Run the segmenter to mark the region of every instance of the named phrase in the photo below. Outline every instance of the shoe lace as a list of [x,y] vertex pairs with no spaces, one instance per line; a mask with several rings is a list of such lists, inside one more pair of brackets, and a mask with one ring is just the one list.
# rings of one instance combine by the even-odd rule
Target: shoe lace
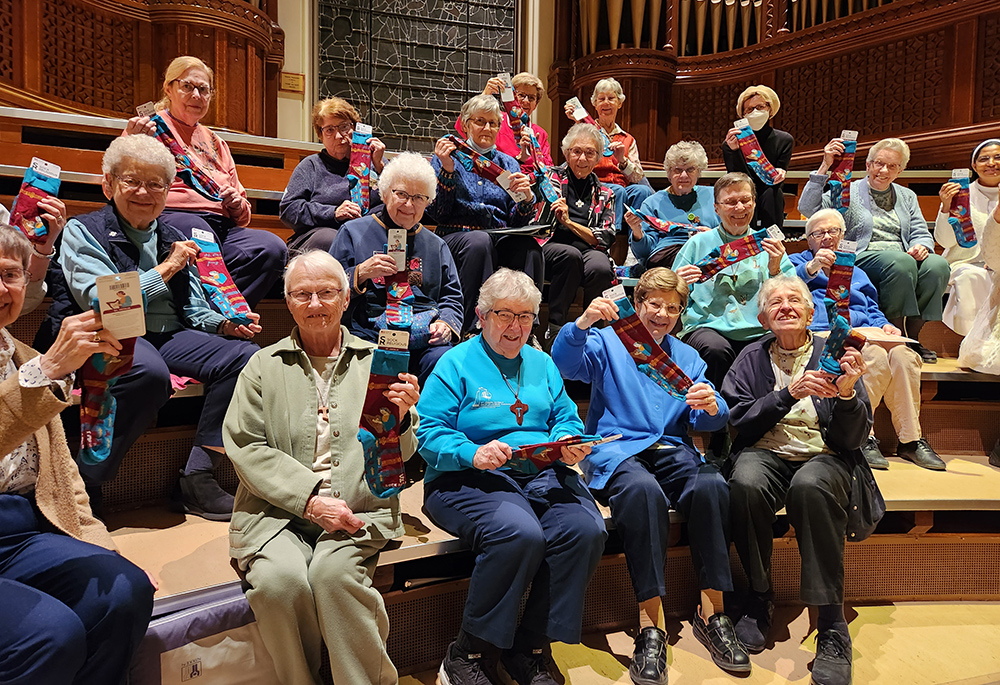
[[847,658],[847,653],[848,645],[844,637],[834,630],[830,630],[818,636],[817,655],[832,660],[841,660]]

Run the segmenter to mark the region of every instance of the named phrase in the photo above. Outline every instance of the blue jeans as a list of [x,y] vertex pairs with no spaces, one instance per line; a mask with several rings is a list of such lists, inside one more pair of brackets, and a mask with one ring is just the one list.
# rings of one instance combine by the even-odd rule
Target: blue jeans
[[636,183],[626,187],[616,184],[603,184],[612,190],[614,196],[615,210],[615,218],[616,232],[620,234],[629,230],[627,228],[623,231],[623,225],[624,207],[626,204],[633,209],[638,209],[646,198],[653,194],[653,189],[648,185],[644,183]]

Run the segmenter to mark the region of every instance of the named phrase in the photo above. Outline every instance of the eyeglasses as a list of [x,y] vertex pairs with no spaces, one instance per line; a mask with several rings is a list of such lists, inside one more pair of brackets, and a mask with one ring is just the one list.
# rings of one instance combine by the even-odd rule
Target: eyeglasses
[[0,280],[9,288],[20,288],[26,286],[28,279],[28,272],[22,268],[10,268],[8,269],[0,270]]
[[597,159],[598,153],[595,149],[589,148],[578,148],[574,147],[567,150],[567,156],[577,157],[575,158],[584,157],[589,160]]
[[144,187],[148,193],[156,195],[161,194],[167,190],[168,186],[160,181],[139,179],[131,176],[122,176],[114,175],[119,182],[123,189],[128,192],[136,192],[140,187]]
[[595,104],[607,102],[618,104],[619,99],[618,94],[608,93],[606,94],[595,95],[593,99],[594,103]]
[[766,309],[770,310],[786,306],[792,306],[801,305],[805,302],[799,295],[792,295],[785,297],[776,297],[767,301],[766,305]]
[[346,137],[352,135],[354,129],[354,125],[350,123],[346,123],[339,125],[329,125],[321,128],[322,135],[331,136],[339,132],[342,137]]
[[763,103],[752,107],[744,107],[744,116],[753,112],[758,111],[770,111],[770,107],[767,103]]
[[683,307],[681,305],[674,303],[664,303],[652,300],[645,300],[641,303],[652,313],[663,311],[670,315],[678,315],[683,311]]
[[989,156],[984,155],[979,157],[975,160],[975,164],[985,164],[989,163],[1000,164],[1000,154],[997,155]]
[[323,304],[332,304],[337,301],[342,291],[341,289],[329,288],[317,292],[301,290],[292,291],[288,293],[288,297],[300,304],[307,304],[311,303],[314,296]]
[[869,162],[876,171],[886,168],[890,173],[896,173],[900,171],[902,167],[898,164],[894,163],[886,163],[879,160],[874,160]]
[[729,199],[716,203],[731,208],[735,208],[740,205],[747,206],[752,206],[755,202],[752,197],[745,197],[741,198]]
[[498,121],[486,119],[482,117],[474,117],[469,119],[469,122],[480,128],[486,128],[490,127],[494,129],[499,129],[502,124]]
[[422,205],[427,204],[430,200],[429,196],[421,194],[411,194],[399,189],[394,189],[391,191],[398,200],[403,203],[411,202],[415,205]]
[[820,239],[826,236],[836,237],[841,234],[842,230],[838,227],[830,227],[832,228],[818,229],[810,232],[807,237],[811,239]]
[[519,314],[509,310],[492,310],[501,324],[505,326],[510,326],[516,320],[522,328],[531,327],[534,323],[535,317],[535,313],[525,312]]
[[685,174],[690,177],[696,176],[694,175],[698,173],[698,167],[687,167],[685,168],[670,168],[668,171],[669,174],[678,175]]
[[530,94],[520,91],[515,90],[515,97],[519,100],[523,100],[529,102],[536,102],[540,100],[537,94]]
[[195,91],[204,98],[208,99],[212,97],[214,93],[214,89],[211,85],[203,84],[198,84],[182,79],[175,79],[170,83],[178,83],[180,91],[186,95],[192,95]]

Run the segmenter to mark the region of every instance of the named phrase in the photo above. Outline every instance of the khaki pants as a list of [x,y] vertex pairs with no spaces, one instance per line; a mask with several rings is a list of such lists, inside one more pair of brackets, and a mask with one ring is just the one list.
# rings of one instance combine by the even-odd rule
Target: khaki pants
[[863,349],[863,356],[868,368],[863,378],[870,400],[873,412],[883,400],[890,411],[894,428],[900,442],[912,442],[923,436],[919,418],[920,404],[920,375],[922,363],[919,355],[904,344],[893,345],[885,348],[873,343],[867,343]]
[[275,669],[283,685],[312,685],[320,683],[321,645],[325,641],[330,657],[333,680],[336,685],[395,685],[399,677],[387,654],[385,644],[389,629],[387,613],[380,593],[371,587],[379,552],[386,542],[382,539],[355,539],[342,534],[325,534],[315,525],[300,521],[289,525],[270,541],[250,560],[246,578],[251,587],[246,596],[254,612],[262,639],[274,662]]

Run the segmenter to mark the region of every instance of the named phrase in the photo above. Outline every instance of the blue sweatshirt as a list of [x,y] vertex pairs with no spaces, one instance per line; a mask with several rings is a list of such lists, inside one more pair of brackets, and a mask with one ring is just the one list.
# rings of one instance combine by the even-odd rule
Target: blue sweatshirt
[[[525,445],[553,441],[565,436],[583,434],[584,428],[575,405],[566,392],[559,372],[549,355],[526,345],[515,360],[508,360],[493,352],[480,334],[456,346],[442,356],[424,386],[417,406],[420,422],[417,432],[420,454],[427,464],[424,482],[430,482],[443,472],[474,468],[473,459],[478,447],[497,439],[515,448]],[[518,375],[520,379],[519,399],[529,407],[520,426],[510,408],[515,402],[514,389],[518,388]],[[502,377],[498,364],[505,369],[508,381]],[[520,359],[520,375],[516,370]]]
[[[710,432],[724,428],[729,418],[728,406],[717,390],[716,397],[719,411],[714,417],[702,410],[692,410],[686,403],[671,396],[661,387],[640,371],[613,328],[581,330],[572,322],[564,325],[552,345],[552,355],[555,363],[565,378],[591,383],[591,397],[585,432],[605,436],[621,433],[622,439],[595,447],[581,465],[590,488],[597,490],[603,488],[614,471],[622,462],[657,442],[698,455],[687,431]],[[693,348],[671,336],[666,336],[661,346],[678,366],[696,383],[709,383],[704,375],[707,366]]]
[[[854,267],[850,291],[850,322],[853,327],[874,327],[879,328],[890,323],[878,307],[878,293],[867,275],[861,268]],[[829,331],[829,323],[824,302],[828,281],[827,275],[821,269],[811,278],[806,271],[806,263],[814,258],[813,252],[807,250],[790,256],[790,261],[795,265],[797,275],[806,282],[811,292],[815,308],[814,317],[810,329],[816,331]]]
[[[690,210],[685,211],[675,206],[667,190],[658,191],[644,200],[640,208],[643,212],[664,220],[710,227],[717,226],[720,222],[714,208],[714,189],[709,186],[695,186],[692,192],[696,195],[695,203]],[[689,239],[685,235],[668,236],[643,224],[643,240],[636,241],[629,231],[630,244],[633,254],[644,265],[651,255],[671,245],[681,245]]]

